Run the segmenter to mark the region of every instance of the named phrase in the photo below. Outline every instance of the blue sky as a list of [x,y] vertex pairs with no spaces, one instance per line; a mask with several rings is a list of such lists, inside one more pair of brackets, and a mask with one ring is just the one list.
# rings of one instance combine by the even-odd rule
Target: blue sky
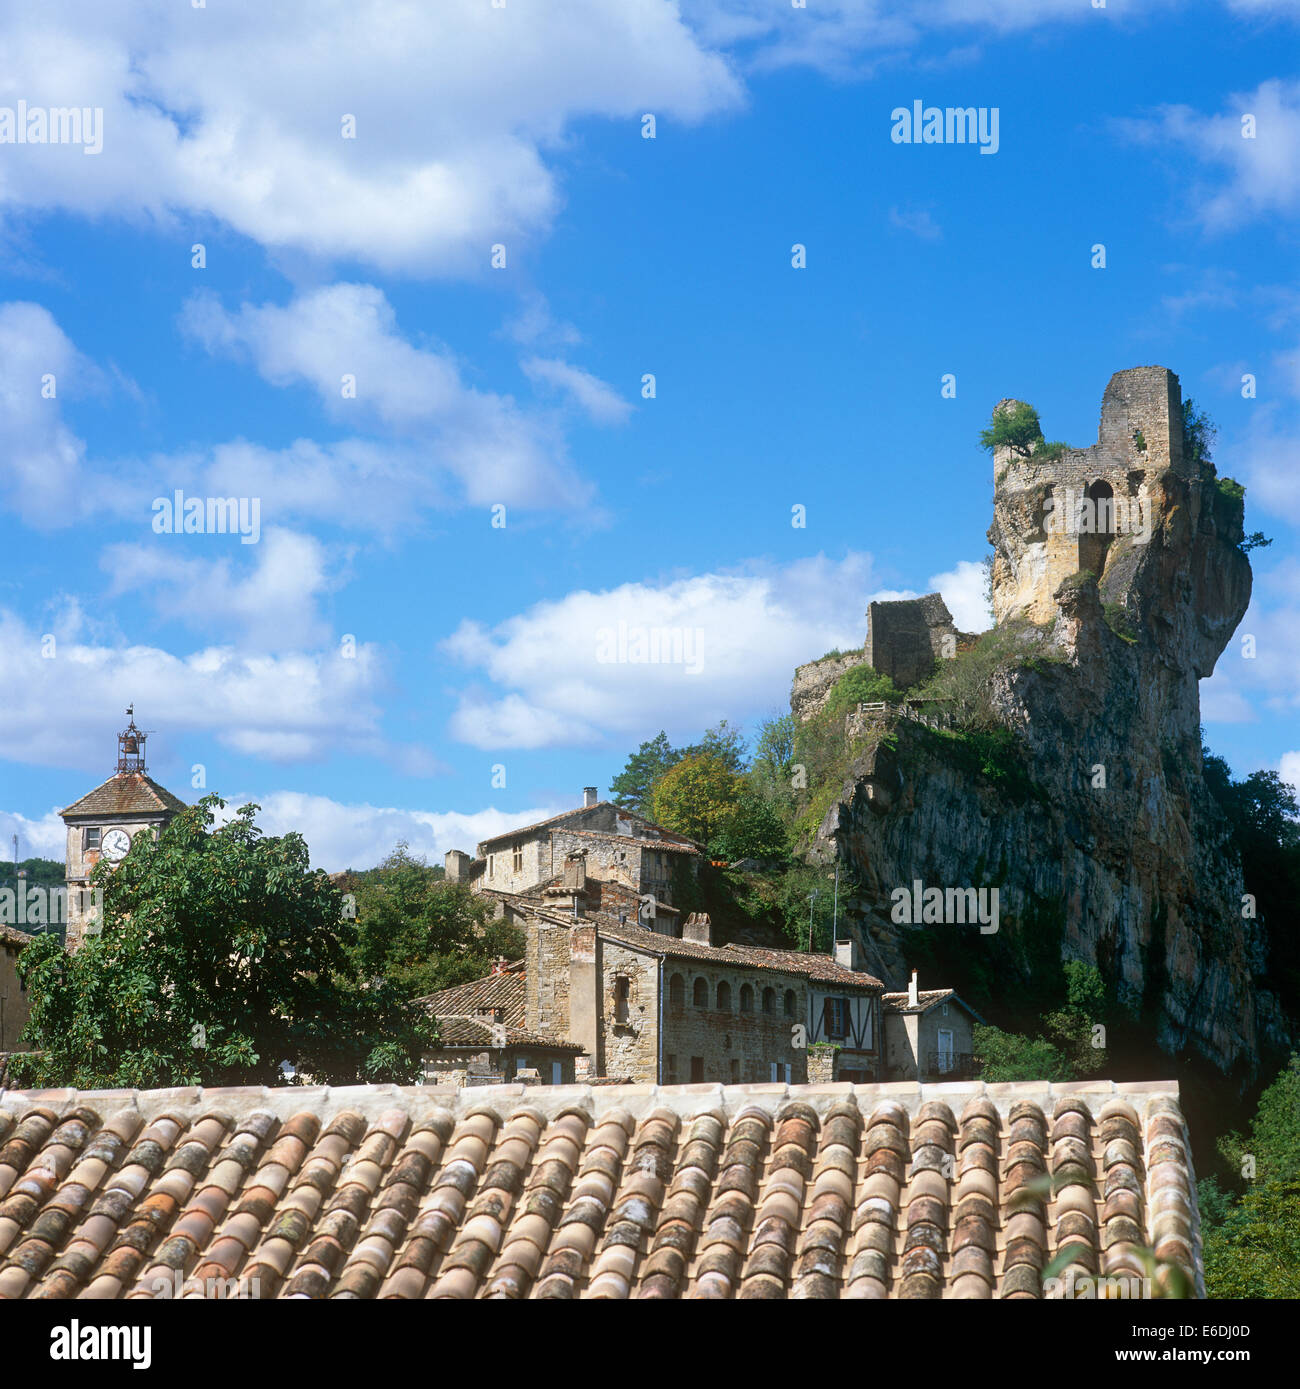
[[[1001,396],[1034,402],[1049,438],[1091,444],[1109,374],[1145,362],[1167,365],[1220,425],[1216,462],[1248,485],[1247,524],[1275,538],[1254,560],[1253,661],[1231,645],[1202,691],[1208,741],[1241,772],[1266,766],[1300,779],[1297,405],[1300,398],[1300,86],[1295,71],[1300,4],[1247,0],[1200,4],[1003,0],[878,6],[858,0],[583,0],[558,12],[536,0],[452,0],[424,12],[375,0],[184,8],[149,0],[124,14],[71,0],[0,17],[0,106],[102,108],[103,149],[0,143],[0,681],[0,836],[61,858],[57,809],[107,776],[128,700],[153,735],[151,771],[186,800],[206,789],[262,803],[268,830],[301,829],[322,867],[366,866],[402,837],[430,856],[574,802],[661,727],[683,742],[723,716],[749,727],[785,706],[794,665],[861,640],[870,597],[942,588],[961,625],[982,628],[979,567],[991,512],[991,466],[976,437]],[[999,110],[998,150],[890,142],[892,110],[915,102]],[[155,533],[153,501],[185,494],[258,499],[260,538]],[[654,666],[598,658],[618,624],[682,634],[694,659]]]

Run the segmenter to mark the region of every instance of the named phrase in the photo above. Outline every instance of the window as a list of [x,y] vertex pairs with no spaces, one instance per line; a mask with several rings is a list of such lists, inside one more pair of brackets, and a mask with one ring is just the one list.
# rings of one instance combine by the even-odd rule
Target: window
[[752,987],[747,983],[741,986],[740,995],[740,1002],[739,1006],[742,1013],[752,1013],[754,1010],[754,992]]
[[734,1084],[740,1082],[740,1063],[738,1059],[733,1058],[730,1062],[730,1081]]
[[723,980],[717,987],[717,1008],[721,1011],[731,1011],[732,1001],[730,984]]
[[629,1006],[630,982],[627,977],[621,976],[615,980],[615,1024],[625,1024],[629,1023]]
[[516,1073],[520,1070],[529,1068],[529,1063],[528,1058],[524,1055],[519,1055],[516,1059]]
[[564,1083],[563,1067],[563,1062],[559,1060],[553,1060],[551,1064],[551,1083],[554,1085],[560,1085]]
[[948,1016],[949,1006],[946,1002],[941,1005],[941,1015],[945,1017]]
[[684,1009],[685,997],[685,985],[683,975],[676,973],[671,976],[669,983],[669,1005],[671,1010],[678,1011]]
[[848,1000],[843,998],[826,998],[824,1002],[823,1015],[823,1025],[825,1034],[828,1039],[842,1039],[848,1036],[849,1028],[849,1011]]
[[694,980],[693,991],[693,1002],[695,1007],[705,1009],[708,1005],[708,986],[705,978],[699,977]]
[[699,1083],[704,1081],[704,1058],[697,1056],[693,1056],[690,1062],[690,1075],[691,1083]]
[[767,987],[763,990],[762,999],[762,1011],[766,1014],[772,1014],[775,1010],[775,990],[771,987]]
[[677,1084],[677,1055],[669,1053],[665,1055],[666,1084]]
[[83,832],[83,852],[89,850],[100,848],[101,836],[101,827],[87,827]]
[[523,866],[523,845],[521,841],[516,841],[512,847],[512,872],[517,873],[522,872]]
[[494,870],[494,855],[489,855],[487,861],[487,874],[489,877],[493,876]]
[[783,1081],[787,1084],[791,1082],[791,1065],[787,1062],[771,1062],[771,1081],[779,1083]]
[[796,1009],[796,999],[794,990],[786,989],[784,996],[784,1013],[786,1017],[794,1017]]

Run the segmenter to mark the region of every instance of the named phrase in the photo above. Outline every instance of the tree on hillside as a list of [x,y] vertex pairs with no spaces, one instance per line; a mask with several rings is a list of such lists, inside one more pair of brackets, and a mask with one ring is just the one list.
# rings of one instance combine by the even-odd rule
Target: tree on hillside
[[653,793],[652,807],[654,820],[666,828],[685,835],[710,847],[721,832],[733,819],[739,806],[742,782],[740,776],[717,755],[706,753],[685,758],[658,780]]
[[356,929],[344,916],[344,897],[323,872],[310,870],[308,847],[299,834],[265,837],[255,824],[256,805],[243,806],[224,826],[213,827],[226,802],[212,794],[176,816],[157,839],[140,834],[115,872],[101,864],[92,881],[103,890],[102,927],[70,955],[49,935],[24,949],[19,967],[32,1006],[25,1041],[39,1053],[10,1059],[23,1084],[84,1088],[283,1083],[282,1061],[311,1081],[342,1084],[379,1080],[409,1083],[417,1077],[420,1051],[437,1033],[427,1014],[399,997],[387,982],[358,979],[350,955]]
[[651,816],[651,806],[654,783],[685,755],[673,749],[665,733],[662,729],[654,738],[646,741],[629,757],[623,771],[610,782],[611,797],[618,805],[647,817]]
[[447,882],[438,868],[411,854],[407,843],[401,841],[377,868],[356,876],[354,892],[357,930],[353,954],[361,978],[384,978],[402,997],[416,997],[488,974],[497,957],[517,958],[524,953],[524,934],[516,927],[494,920],[492,902],[473,893],[466,884]]
[[1219,1151],[1228,1164],[1230,1182],[1240,1190],[1224,1194],[1213,1176],[1199,1183],[1207,1294],[1212,1298],[1300,1298],[1300,1055],[1293,1055],[1288,1066],[1262,1094],[1249,1134],[1230,1133],[1219,1140]]

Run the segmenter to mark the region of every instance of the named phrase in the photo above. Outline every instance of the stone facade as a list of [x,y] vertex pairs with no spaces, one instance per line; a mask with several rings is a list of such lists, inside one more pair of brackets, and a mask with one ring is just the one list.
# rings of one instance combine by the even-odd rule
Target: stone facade
[[21,951],[32,939],[28,934],[0,923],[0,1053],[18,1050],[20,1034],[26,1026],[30,1015],[30,1006],[26,991],[18,978],[17,965]]
[[[574,920],[538,912],[529,919],[524,1025],[530,1032],[567,1037],[584,1048],[587,1075],[634,1081],[744,1083],[780,1079],[802,1084],[809,1076],[809,1048],[835,1032],[843,1069],[873,1079],[879,1070],[879,983],[864,973],[854,980],[847,966],[830,981],[809,978],[810,958],[791,952],[753,952],[761,967],[737,947],[715,947],[697,940],[679,941],[630,925]],[[707,930],[707,919],[691,918],[688,931]],[[789,969],[772,968],[767,962],[789,957]]]
[[884,1033],[884,1075],[891,1080],[939,1081],[969,1077],[973,1072],[973,1026],[979,1017],[950,989],[885,995],[883,1011]]
[[585,856],[584,874],[642,897],[650,896],[671,906],[683,883],[696,878],[702,857],[696,844],[612,803],[595,801],[593,788],[588,788],[589,803],[543,822],[480,843],[475,860],[457,849],[445,855],[448,879],[470,883],[474,891],[520,896],[534,894],[549,885],[567,885],[566,865],[578,854]]

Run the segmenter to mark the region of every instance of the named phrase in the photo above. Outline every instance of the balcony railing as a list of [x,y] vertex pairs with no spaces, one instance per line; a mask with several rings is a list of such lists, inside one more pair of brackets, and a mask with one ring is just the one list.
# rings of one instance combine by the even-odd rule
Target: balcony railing
[[976,1078],[980,1068],[978,1060],[972,1053],[943,1053],[933,1052],[926,1055],[923,1079],[940,1080],[966,1080]]

